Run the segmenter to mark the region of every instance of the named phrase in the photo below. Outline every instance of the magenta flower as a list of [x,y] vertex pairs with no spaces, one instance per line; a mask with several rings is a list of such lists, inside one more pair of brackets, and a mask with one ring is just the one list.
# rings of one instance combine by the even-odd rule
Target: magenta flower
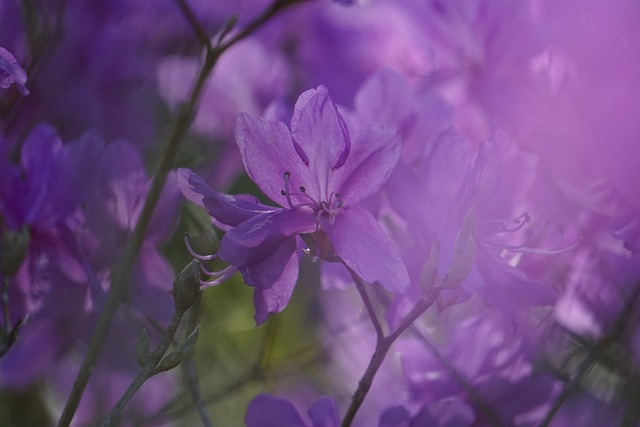
[[[401,141],[396,131],[379,125],[364,127],[352,139],[342,117],[323,86],[302,93],[296,104],[291,122],[291,130],[283,123],[241,114],[237,123],[236,138],[247,173],[266,195],[284,208],[266,206],[242,196],[234,197],[221,195],[208,188],[198,176],[187,170],[181,170],[181,186],[186,197],[205,206],[216,222],[228,230],[216,255],[241,271],[246,283],[256,287],[255,301],[257,322],[264,321],[268,314],[280,311],[286,306],[297,278],[300,245],[306,244],[304,251],[312,256],[314,261],[325,260],[342,262],[368,283],[378,282],[392,292],[401,293],[409,286],[409,279],[405,266],[394,248],[394,244],[371,213],[358,205],[378,192],[397,163],[401,149]],[[234,270],[227,270],[210,284],[217,284]]]

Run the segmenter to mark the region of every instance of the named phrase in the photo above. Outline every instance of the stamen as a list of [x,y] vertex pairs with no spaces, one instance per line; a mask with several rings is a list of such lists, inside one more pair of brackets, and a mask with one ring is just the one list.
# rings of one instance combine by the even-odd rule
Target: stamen
[[290,208],[295,208],[291,198],[291,194],[289,188],[290,171],[289,173],[288,171],[284,173],[284,179],[285,189],[281,191],[281,194],[285,196]]
[[230,266],[222,270],[225,272],[220,276],[212,280],[206,281],[200,279],[201,290],[206,288],[220,284],[227,280],[235,274],[238,270],[238,268],[234,266]]
[[576,247],[583,238],[579,237],[569,246],[564,248],[557,249],[555,248],[534,248],[526,247],[526,245],[530,239],[526,239],[528,241],[520,245],[510,245],[502,244],[498,242],[487,239],[482,239],[483,242],[512,252],[524,254],[528,254],[551,255],[558,254],[570,251]]
[[188,233],[185,233],[184,240],[187,249],[190,254],[195,258],[201,261],[203,261],[212,260],[217,258],[217,254],[204,255],[197,253],[192,247],[190,243],[189,238],[190,237]]
[[[289,188],[290,172],[285,172],[284,176],[285,184],[285,190],[282,190],[281,193],[282,195],[287,197],[287,202],[291,208],[299,208],[303,206],[316,206],[317,202],[311,196],[306,193],[306,188],[303,186],[299,186],[300,194],[292,193]],[[305,196],[311,202],[305,203],[294,205],[291,196]]]
[[531,221],[531,217],[528,212],[524,212],[524,213],[514,220],[512,222],[516,225],[512,228],[509,228],[509,225],[504,225],[500,227],[499,232],[513,232],[517,231],[521,229]]
[[219,271],[212,271],[207,268],[206,267],[203,263],[200,263],[200,271],[204,274],[210,277],[217,277],[222,276],[227,273],[231,270],[237,268],[234,266],[230,265],[226,267]]
[[515,232],[521,230],[523,227],[531,222],[531,215],[527,212],[525,212],[518,217],[514,219],[509,220],[499,219],[485,219],[479,222],[479,226],[482,227],[492,228],[495,230],[497,227],[496,233]]

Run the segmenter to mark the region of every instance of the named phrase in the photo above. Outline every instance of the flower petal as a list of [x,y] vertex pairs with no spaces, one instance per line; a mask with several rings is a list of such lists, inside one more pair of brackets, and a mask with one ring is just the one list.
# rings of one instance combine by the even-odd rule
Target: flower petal
[[352,142],[350,154],[343,166],[335,170],[332,179],[331,188],[338,190],[347,206],[356,206],[362,201],[376,194],[387,180],[397,163],[400,156],[402,145],[401,137],[396,130],[380,125],[373,125],[360,130]]
[[240,269],[243,276],[245,283],[250,286],[262,288],[269,288],[275,284],[282,275],[284,270],[289,262],[292,256],[297,251],[296,238],[287,238],[282,245],[276,249],[272,251],[270,255],[261,262],[249,265]]
[[237,226],[243,222],[261,213],[272,212],[277,209],[260,204],[257,199],[251,199],[247,196],[234,196],[218,193],[213,190],[196,174],[189,169],[181,168],[178,172],[177,178],[179,187],[185,198],[199,205],[204,206],[208,213],[217,221],[223,225],[233,227]]
[[325,397],[316,401],[309,410],[308,413],[312,421],[313,427],[337,427],[340,425],[340,421],[335,401],[331,398]]
[[285,309],[289,302],[297,282],[299,270],[299,252],[294,250],[283,269],[281,274],[268,288],[260,287],[256,287],[254,291],[254,301],[255,313],[254,318],[258,326],[265,321],[269,315],[280,312]]
[[[285,180],[284,176],[287,171],[290,175],[289,184],[291,192],[295,192],[301,187],[313,192],[309,169],[296,151],[289,130],[285,124],[281,122],[262,119],[243,113],[238,118],[236,125],[236,139],[245,168],[249,176],[270,199],[284,207],[288,205],[287,197],[281,193],[285,188]],[[310,195],[315,196],[315,192]]]
[[356,207],[349,209],[345,209],[336,216],[334,224],[325,226],[325,231],[331,242],[335,252],[362,280],[371,283],[376,281],[392,292],[401,293],[407,290],[409,286],[409,279],[407,269],[398,254],[394,243],[370,213],[362,208]]
[[222,240],[219,255],[222,260],[241,268],[260,262],[268,257],[289,238],[297,234],[306,233],[316,230],[315,216],[310,210],[294,209],[282,209],[274,212],[261,213],[246,221],[226,233]]
[[292,403],[285,399],[275,397],[265,394],[260,394],[251,401],[248,406],[245,418],[246,427],[307,427],[301,416]]
[[331,171],[341,166],[346,161],[350,148],[349,132],[345,123],[327,92],[326,88],[321,86],[316,89],[310,90],[303,93],[296,104],[291,123],[291,134],[295,142],[306,158],[310,169],[311,176],[315,177],[314,181],[316,194],[320,196],[319,200],[328,200],[327,190]]

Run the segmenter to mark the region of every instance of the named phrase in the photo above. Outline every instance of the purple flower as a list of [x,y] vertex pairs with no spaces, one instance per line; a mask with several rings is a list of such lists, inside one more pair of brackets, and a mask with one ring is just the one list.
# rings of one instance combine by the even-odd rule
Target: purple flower
[[0,88],[6,89],[15,83],[22,95],[29,95],[29,91],[25,86],[27,79],[27,75],[15,58],[9,51],[4,48],[0,47]]
[[246,171],[251,178],[270,199],[284,207],[274,209],[243,197],[223,196],[208,188],[200,178],[186,169],[181,172],[183,193],[191,200],[203,204],[215,220],[228,228],[217,256],[241,271],[247,284],[255,287],[256,321],[264,321],[269,313],[280,311],[286,306],[297,277],[300,237],[307,246],[304,250],[316,260],[341,261],[367,282],[378,282],[391,291],[401,293],[409,286],[407,270],[394,249],[394,244],[370,212],[357,205],[378,192],[397,163],[401,148],[401,140],[395,131],[379,125],[364,127],[352,139],[342,117],[323,86],[302,93],[295,106],[290,131],[284,123],[253,117],[244,112],[237,121],[236,138]]
[[335,402],[330,398],[322,398],[315,402],[308,412],[312,424],[307,423],[302,417],[292,403],[285,399],[273,397],[266,394],[260,394],[253,399],[247,409],[245,420],[247,427],[278,427],[282,426],[295,427],[337,427],[339,424],[339,418]]
[[0,279],[9,286],[8,304],[2,306],[3,318],[9,321],[0,323],[3,332],[14,328],[29,317],[14,345],[2,334],[1,345],[4,351],[11,347],[0,363],[0,384],[9,387],[20,387],[28,385],[49,368],[54,359],[85,331],[87,323],[76,321],[79,317],[84,321],[90,309],[89,295],[97,286],[78,238],[82,232],[80,209],[102,175],[99,159],[104,151],[103,143],[92,133],[87,133],[76,142],[64,145],[53,129],[45,124],[32,129],[22,147],[19,165],[14,165],[0,157],[0,238],[3,244],[0,250]]

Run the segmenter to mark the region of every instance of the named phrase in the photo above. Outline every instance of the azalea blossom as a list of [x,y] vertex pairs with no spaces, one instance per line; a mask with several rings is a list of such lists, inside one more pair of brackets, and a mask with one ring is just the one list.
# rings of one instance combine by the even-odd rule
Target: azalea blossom
[[263,192],[283,208],[266,206],[247,196],[228,196],[214,192],[193,172],[183,169],[178,173],[184,197],[204,206],[213,218],[226,231],[218,253],[207,258],[217,257],[230,264],[229,268],[214,274],[210,285],[218,284],[239,269],[248,285],[256,287],[254,298],[257,323],[264,321],[268,314],[280,311],[287,305],[297,278],[300,248],[315,261],[325,260],[342,262],[363,280],[370,283],[378,282],[392,292],[401,293],[409,286],[409,279],[406,269],[395,249],[394,244],[371,213],[358,204],[377,193],[388,178],[400,155],[401,141],[396,131],[380,125],[372,125],[361,129],[352,137],[340,113],[323,86],[302,93],[295,106],[290,129],[283,123],[241,114],[237,121],[236,139],[246,171]]

